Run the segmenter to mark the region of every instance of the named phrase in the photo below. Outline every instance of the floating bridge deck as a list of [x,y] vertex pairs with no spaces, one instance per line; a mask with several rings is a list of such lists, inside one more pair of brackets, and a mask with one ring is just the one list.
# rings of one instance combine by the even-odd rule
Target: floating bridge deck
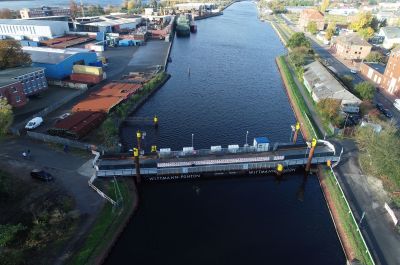
[[[232,148],[222,148],[202,150],[195,150],[188,148],[181,151],[160,151],[153,155],[140,157],[140,174],[143,179],[154,180],[178,179],[208,177],[223,175],[250,174],[265,174],[274,172],[278,164],[282,164],[284,171],[292,171],[298,167],[305,166],[308,160],[310,149],[310,145],[304,144],[275,144],[274,146],[266,148],[258,148],[251,146]],[[103,156],[96,163],[96,175],[99,177],[132,176],[136,174],[135,162],[133,157]],[[315,148],[313,157],[311,161],[313,165],[325,163],[329,160],[334,164],[340,160],[340,156],[337,153],[334,146],[328,141],[319,140]]]

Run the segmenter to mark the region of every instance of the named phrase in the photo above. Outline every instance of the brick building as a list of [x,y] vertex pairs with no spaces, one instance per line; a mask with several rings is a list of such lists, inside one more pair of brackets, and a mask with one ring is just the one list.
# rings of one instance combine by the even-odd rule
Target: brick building
[[371,44],[364,40],[356,33],[352,33],[348,34],[342,35],[335,39],[332,45],[337,55],[342,58],[348,60],[359,60],[364,59],[370,53],[372,46]]
[[305,31],[307,27],[310,22],[315,22],[319,31],[323,30],[325,25],[324,19],[324,15],[317,10],[313,9],[306,9],[302,11],[299,18],[299,27],[303,29]]
[[13,107],[20,107],[26,104],[27,100],[25,95],[23,92],[23,88],[21,82],[17,80],[11,79],[0,78],[0,98],[6,98],[9,104]]
[[379,88],[387,90],[390,93],[395,95],[400,96],[400,47],[396,47],[391,53],[386,67],[382,64],[364,63],[361,64],[360,71],[361,75],[375,83]]

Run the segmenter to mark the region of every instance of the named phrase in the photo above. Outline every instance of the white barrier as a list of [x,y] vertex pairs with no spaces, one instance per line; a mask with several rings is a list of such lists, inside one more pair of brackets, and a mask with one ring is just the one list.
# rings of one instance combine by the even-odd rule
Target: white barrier
[[389,206],[386,202],[384,205],[384,207],[389,214],[392,219],[393,222],[396,227],[398,223],[398,218],[396,216],[394,212]]

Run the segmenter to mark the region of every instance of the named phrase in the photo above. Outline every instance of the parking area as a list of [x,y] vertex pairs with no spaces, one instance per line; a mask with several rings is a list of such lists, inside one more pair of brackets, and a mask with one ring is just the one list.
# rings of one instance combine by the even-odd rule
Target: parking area
[[[67,113],[71,113],[72,107],[77,103],[88,96],[92,92],[96,91],[106,84],[114,80],[120,80],[122,76],[131,72],[153,72],[159,65],[163,66],[167,55],[170,43],[165,41],[153,40],[148,42],[143,46],[133,46],[109,48],[100,55],[107,57],[108,63],[104,70],[108,78],[96,86],[91,87],[81,95],[78,95],[59,108],[49,114],[45,117],[42,125],[32,131],[43,133],[47,133],[47,130],[53,127],[55,123],[59,120],[61,116]],[[20,122],[32,116],[53,103],[77,91],[69,88],[53,87],[38,97],[33,98],[31,102],[20,110],[18,114],[18,121]]]

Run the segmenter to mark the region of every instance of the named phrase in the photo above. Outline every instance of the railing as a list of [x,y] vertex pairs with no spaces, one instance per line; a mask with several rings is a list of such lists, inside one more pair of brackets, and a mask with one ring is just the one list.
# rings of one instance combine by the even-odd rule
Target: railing
[[[162,168],[157,169],[155,168],[140,168],[140,174],[145,175],[156,175],[160,176],[165,175],[188,174],[215,172],[245,171],[260,170],[272,169],[274,171],[278,164],[282,164],[286,168],[295,166],[304,165],[307,163],[308,158],[303,158],[299,159],[293,159],[281,161],[268,162],[252,163],[246,163],[223,165],[212,165],[202,166],[184,167]],[[124,176],[132,176],[136,174],[136,172],[134,168],[130,169],[119,169],[99,170],[97,173],[97,177]],[[312,160],[312,164],[321,164],[326,163],[329,159],[333,162],[337,161],[339,158],[335,156],[326,156],[324,157],[314,157]]]

